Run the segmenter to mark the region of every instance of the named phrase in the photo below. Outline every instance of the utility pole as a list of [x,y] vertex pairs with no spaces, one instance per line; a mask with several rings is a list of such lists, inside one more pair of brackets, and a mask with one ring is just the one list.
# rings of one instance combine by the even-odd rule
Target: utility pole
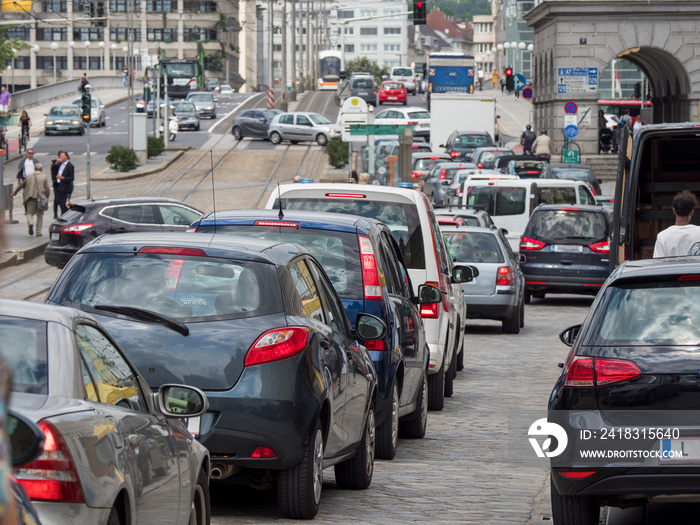
[[287,84],[287,39],[286,16],[286,0],[282,0],[281,32],[282,38],[281,51],[282,49],[281,75],[282,93],[280,110],[281,108],[284,112],[288,111]]
[[[301,86],[302,92],[306,87],[305,75],[304,46],[304,34],[303,27],[306,26],[308,27],[308,15],[305,23],[300,21],[299,28],[299,58],[300,56],[299,64],[300,62],[299,68],[301,80]],[[303,20],[304,13],[303,12],[303,4],[301,4],[299,11],[300,20]]]
[[128,80],[127,85],[127,113],[128,127],[127,148],[134,148],[133,139],[134,132],[133,125],[133,83],[133,68],[130,62],[133,56],[133,11],[134,5],[133,0],[127,0],[127,55],[125,58],[125,66],[127,69]]
[[292,49],[292,53],[291,55],[292,59],[291,82],[291,88],[290,101],[296,101],[297,97],[296,85],[297,73],[296,75],[297,70],[296,35],[296,15],[295,0],[290,0],[291,7],[291,11]]
[[307,0],[306,9],[306,42],[307,64],[307,78],[310,77],[310,89],[316,89],[316,81],[313,75],[313,69],[311,59],[311,28],[312,22],[310,14],[312,13],[310,8],[311,2]]
[[273,45],[273,20],[274,16],[272,0],[268,0],[268,54],[267,52],[268,60],[268,100],[270,91],[271,89],[274,97],[274,71],[273,64],[274,60]]

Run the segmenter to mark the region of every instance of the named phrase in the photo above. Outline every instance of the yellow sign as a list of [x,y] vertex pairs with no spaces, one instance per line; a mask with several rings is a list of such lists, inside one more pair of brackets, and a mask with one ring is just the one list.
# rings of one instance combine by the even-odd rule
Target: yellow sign
[[32,0],[2,0],[1,9],[4,12],[28,12],[32,10]]

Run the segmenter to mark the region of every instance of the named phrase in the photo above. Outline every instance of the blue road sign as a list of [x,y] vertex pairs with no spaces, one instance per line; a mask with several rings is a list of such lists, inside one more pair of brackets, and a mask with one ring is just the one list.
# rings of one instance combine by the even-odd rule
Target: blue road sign
[[569,67],[567,68],[558,68],[557,94],[598,93],[598,68],[578,67]]
[[523,98],[527,99],[531,99],[533,96],[533,92],[532,88],[526,87],[528,88],[523,89],[522,94]]
[[571,138],[573,138],[577,136],[578,132],[578,127],[574,125],[568,125],[567,127],[566,125],[564,132],[566,137]]
[[526,85],[526,81],[525,77],[521,74],[515,74],[513,77],[513,86],[514,90],[519,91],[521,91]]
[[564,110],[566,114],[576,114],[578,108],[576,103],[572,101],[570,101],[565,104]]

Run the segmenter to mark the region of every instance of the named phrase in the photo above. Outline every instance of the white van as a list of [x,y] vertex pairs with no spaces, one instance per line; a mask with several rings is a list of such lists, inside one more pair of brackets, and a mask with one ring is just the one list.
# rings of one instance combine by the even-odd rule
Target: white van
[[392,68],[390,75],[390,80],[395,81],[402,82],[406,88],[407,92],[411,92],[414,96],[416,93],[416,85],[415,74],[413,68],[405,66],[397,66]]
[[497,227],[506,229],[508,232],[506,236],[514,252],[518,252],[520,239],[528,222],[531,212],[540,204],[597,204],[594,197],[586,183],[582,181],[547,179],[521,179],[519,180],[486,180],[465,182],[462,198],[462,205],[466,207],[480,207],[487,211]]

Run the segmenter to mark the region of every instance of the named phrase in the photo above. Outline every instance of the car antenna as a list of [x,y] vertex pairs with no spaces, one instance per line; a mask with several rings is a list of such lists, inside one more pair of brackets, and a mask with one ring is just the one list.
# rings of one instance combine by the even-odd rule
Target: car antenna
[[277,186],[278,192],[279,209],[278,218],[279,220],[283,220],[284,217],[282,200],[281,198],[281,194],[279,182],[278,182]]
[[211,171],[212,191],[212,195],[214,214],[214,234],[216,234],[216,211],[215,188],[214,173],[213,154],[213,150],[210,150],[210,159]]

